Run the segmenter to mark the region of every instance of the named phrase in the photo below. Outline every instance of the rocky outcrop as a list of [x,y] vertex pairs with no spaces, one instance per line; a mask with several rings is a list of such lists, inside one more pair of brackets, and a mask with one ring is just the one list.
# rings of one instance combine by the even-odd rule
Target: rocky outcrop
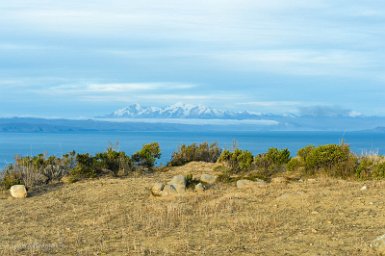
[[161,193],[162,196],[164,196],[177,195],[178,193],[177,189],[172,185],[168,185],[170,184],[166,185]]
[[151,189],[151,193],[155,196],[161,196],[162,194],[162,192],[164,188],[164,184],[159,182],[157,183],[155,183]]
[[214,184],[217,180],[218,176],[207,174],[202,174],[200,177],[200,181],[210,185]]
[[167,184],[173,186],[178,193],[184,193],[186,190],[186,178],[182,175],[176,175],[178,176],[174,176]]

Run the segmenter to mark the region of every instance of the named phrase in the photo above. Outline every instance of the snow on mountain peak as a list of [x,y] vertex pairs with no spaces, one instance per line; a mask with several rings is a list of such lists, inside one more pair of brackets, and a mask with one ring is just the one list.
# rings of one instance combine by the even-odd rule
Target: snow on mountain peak
[[167,106],[159,108],[160,107],[150,107],[142,106],[138,104],[134,104],[124,108],[119,109],[105,117],[112,118],[171,118],[194,119],[253,119],[259,116],[246,111],[240,112],[223,111],[208,107],[203,105],[198,105],[186,104],[178,102],[172,105]]

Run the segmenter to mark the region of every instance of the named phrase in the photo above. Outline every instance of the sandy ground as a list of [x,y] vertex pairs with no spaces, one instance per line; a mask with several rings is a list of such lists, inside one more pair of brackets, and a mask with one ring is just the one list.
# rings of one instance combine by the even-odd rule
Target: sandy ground
[[[180,255],[377,255],[369,246],[372,240],[385,233],[385,181],[358,182],[321,178],[314,181],[294,182],[287,184],[270,184],[254,189],[240,190],[233,184],[220,184],[201,194],[190,191],[183,196],[162,198],[151,196],[149,189],[154,182],[167,180],[174,175],[181,173],[188,174],[211,173],[213,165],[197,163],[193,163],[184,167],[173,169],[166,173],[122,179],[107,178],[49,187],[36,191],[27,199],[14,199],[5,194],[0,195],[0,255]],[[359,189],[365,184],[369,187],[365,192]]]

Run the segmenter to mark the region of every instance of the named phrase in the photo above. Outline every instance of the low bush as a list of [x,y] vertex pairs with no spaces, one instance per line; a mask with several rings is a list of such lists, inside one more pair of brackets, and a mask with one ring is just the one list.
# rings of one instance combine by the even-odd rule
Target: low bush
[[276,173],[285,171],[285,166],[290,160],[291,159],[290,155],[290,151],[287,149],[282,149],[282,150],[275,148],[270,148],[267,153],[257,155],[254,160],[254,163],[256,167],[262,174],[266,176],[270,176]]
[[303,172],[305,167],[305,163],[303,159],[301,157],[297,156],[292,158],[291,158],[289,162],[287,163],[286,167],[287,171],[292,172],[297,172],[295,171]]
[[193,161],[199,161],[210,162],[215,163],[218,159],[222,151],[216,143],[209,145],[206,141],[205,143],[199,144],[183,145],[179,147],[178,151],[174,152],[168,165],[171,166],[180,166]]
[[23,184],[23,181],[20,173],[14,171],[12,165],[10,165],[2,172],[0,172],[0,187],[3,189],[9,189],[11,186],[16,185]]
[[100,173],[101,172],[106,171],[110,171],[116,176],[118,176],[119,172],[122,172],[122,175],[127,175],[133,168],[133,166],[131,158],[124,153],[126,152],[120,152],[116,151],[111,147],[109,147],[105,152],[96,154],[95,157],[94,164],[94,168],[98,169]]
[[154,142],[155,143],[146,144],[143,146],[141,150],[136,152],[132,157],[133,160],[137,167],[142,167],[150,169],[152,169],[155,165],[156,160],[160,158],[161,154],[160,147],[158,143]]
[[76,157],[76,165],[70,172],[70,174],[74,180],[79,180],[87,178],[93,178],[97,177],[101,173],[100,169],[96,168],[94,168],[95,166],[94,164],[95,158],[90,155],[91,154],[85,153],[87,154],[77,154]]
[[233,152],[226,150],[223,151],[218,160],[219,162],[223,163],[228,167],[231,172],[235,173],[243,171],[249,171],[252,169],[253,165],[253,157],[252,153],[246,150],[235,149]]
[[343,177],[354,176],[356,169],[358,159],[355,155],[351,153],[349,146],[346,144],[336,145],[338,144],[331,144],[327,145],[323,145],[318,147],[310,146],[304,148],[299,151],[298,154],[303,160],[305,164],[304,172],[308,175],[312,175],[318,172],[322,171],[331,176],[336,177]]
[[357,168],[356,169],[356,174],[357,178],[361,179],[380,178],[385,178],[385,158],[381,156],[361,156],[358,161],[359,163]]

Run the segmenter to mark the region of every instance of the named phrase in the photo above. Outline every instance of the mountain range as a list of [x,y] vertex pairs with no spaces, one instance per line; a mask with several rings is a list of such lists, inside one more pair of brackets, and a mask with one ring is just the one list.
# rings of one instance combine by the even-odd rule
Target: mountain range
[[260,115],[246,111],[238,112],[225,110],[220,110],[202,105],[195,105],[178,103],[171,105],[163,107],[142,106],[138,104],[134,104],[124,108],[119,109],[108,115],[102,116],[102,118],[134,118],[132,119],[141,118],[171,119],[228,119],[237,120],[256,119],[260,119]]
[[385,132],[385,116],[367,116],[354,114],[350,111],[342,109],[335,110],[330,108],[324,109],[320,108],[308,109],[298,114],[277,115],[271,114],[262,114],[246,111],[236,111],[220,110],[200,105],[178,104],[162,107],[149,107],[135,104],[117,110],[109,114],[93,118],[72,120],[66,119],[22,118],[0,118],[0,132],[44,132],[89,131],[362,131]]

